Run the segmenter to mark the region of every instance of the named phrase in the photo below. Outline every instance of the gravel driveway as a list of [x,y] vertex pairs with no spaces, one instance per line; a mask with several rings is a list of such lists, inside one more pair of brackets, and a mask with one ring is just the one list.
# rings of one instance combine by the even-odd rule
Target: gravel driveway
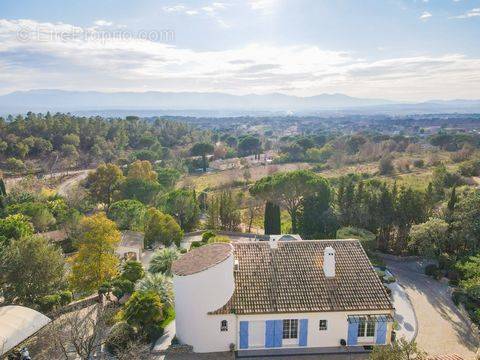
[[416,340],[419,346],[431,355],[452,354],[460,355],[466,360],[473,360],[478,349],[479,343],[469,327],[470,321],[464,318],[451,299],[448,286],[425,275],[422,269],[422,263],[413,261],[401,262],[387,260],[387,265],[405,288],[411,300],[417,316],[418,324],[418,334]]

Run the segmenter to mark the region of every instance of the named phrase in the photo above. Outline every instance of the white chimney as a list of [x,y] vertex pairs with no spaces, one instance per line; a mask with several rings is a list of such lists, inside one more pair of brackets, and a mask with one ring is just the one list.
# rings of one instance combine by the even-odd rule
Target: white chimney
[[277,237],[273,236],[270,236],[269,240],[269,244],[271,249],[277,249],[278,247],[278,241]]
[[323,267],[324,273],[327,278],[330,277],[335,277],[335,251],[333,247],[329,246],[324,249],[324,254]]

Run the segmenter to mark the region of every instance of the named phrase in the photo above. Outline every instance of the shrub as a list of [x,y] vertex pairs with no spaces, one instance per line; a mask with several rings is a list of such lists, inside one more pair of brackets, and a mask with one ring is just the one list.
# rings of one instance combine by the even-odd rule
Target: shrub
[[454,290],[452,293],[452,300],[457,306],[461,303],[465,303],[468,299],[468,297],[466,293],[461,290]]
[[204,245],[204,243],[200,241],[193,241],[191,244],[190,249],[192,249],[200,247]]
[[389,155],[385,155],[387,156],[382,157],[380,161],[379,162],[379,171],[380,175],[388,175],[393,173],[394,169],[393,162],[393,158]]
[[440,269],[448,270],[453,268],[455,265],[455,260],[450,254],[446,253],[441,253],[438,258],[439,266]]
[[429,276],[436,276],[438,271],[438,266],[434,264],[430,264],[425,267],[425,274]]
[[164,331],[164,330],[159,323],[154,323],[147,325],[143,330],[144,334],[146,335],[147,341],[152,342],[154,342],[163,335]]
[[446,276],[449,280],[450,285],[455,286],[456,286],[459,284],[460,278],[460,274],[455,270],[448,270],[446,274]]
[[125,262],[123,266],[121,277],[128,280],[133,283],[140,279],[144,276],[144,270],[142,264],[138,261],[131,260],[126,262]]
[[11,157],[6,160],[6,164],[9,169],[13,171],[22,171],[26,168],[24,163],[22,160]]
[[126,349],[129,343],[134,340],[136,335],[135,330],[132,326],[125,321],[120,321],[113,326],[105,342],[106,349],[112,354],[115,355],[121,352]]
[[413,162],[413,166],[417,168],[423,168],[425,165],[425,163],[423,159],[415,159]]
[[171,267],[173,262],[179,258],[180,254],[177,249],[173,248],[167,248],[156,251],[151,260],[149,266],[148,271],[151,273],[163,273],[167,275],[171,275]]
[[40,309],[43,312],[49,312],[53,310],[58,306],[60,305],[60,295],[56,294],[52,295],[48,295],[41,298],[38,301]]
[[134,289],[134,285],[130,280],[121,278],[118,278],[112,281],[113,288],[112,292],[117,298],[118,299],[122,298],[125,294],[129,294],[133,293]]
[[67,290],[66,290],[58,293],[59,297],[60,305],[64,306],[70,303],[73,299],[73,295],[71,291]]
[[209,239],[216,236],[216,233],[210,230],[206,231],[202,234],[202,242],[206,243]]
[[135,292],[126,303],[123,313],[124,319],[130,324],[144,329],[153,324],[158,323],[162,320],[163,314],[163,306],[159,295],[152,292]]
[[216,243],[230,243],[231,241],[229,237],[225,236],[213,236],[215,237],[211,237],[208,241],[209,244]]
[[164,306],[173,306],[173,290],[171,278],[161,273],[149,274],[135,284],[135,290],[138,292],[152,292],[159,295],[161,301]]

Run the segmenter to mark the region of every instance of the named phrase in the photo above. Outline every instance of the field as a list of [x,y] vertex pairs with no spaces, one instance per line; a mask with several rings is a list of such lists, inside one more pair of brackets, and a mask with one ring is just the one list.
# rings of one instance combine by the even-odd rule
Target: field
[[[244,173],[245,169],[241,168],[235,168],[222,171],[213,171],[205,174],[197,175],[188,175],[179,183],[178,187],[187,186],[193,186],[198,191],[210,190],[236,184],[236,183],[245,181],[244,178]],[[281,164],[261,165],[248,168],[251,175],[250,181],[255,181],[273,173],[284,171],[285,172],[302,169],[307,169],[311,168],[311,165],[307,163],[292,163],[288,164]]]

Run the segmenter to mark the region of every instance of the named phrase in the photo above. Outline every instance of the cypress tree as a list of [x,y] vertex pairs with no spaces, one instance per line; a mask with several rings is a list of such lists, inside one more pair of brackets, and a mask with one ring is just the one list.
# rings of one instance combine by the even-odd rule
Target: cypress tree
[[457,201],[456,191],[456,187],[454,186],[452,190],[450,198],[448,202],[447,207],[450,212],[453,212],[455,207],[455,205]]
[[3,209],[5,205],[4,202],[4,198],[7,196],[5,184],[3,178],[0,178],[0,208],[2,208]]
[[267,200],[265,207],[264,225],[265,235],[280,234],[281,232],[281,227],[280,208],[279,206]]

